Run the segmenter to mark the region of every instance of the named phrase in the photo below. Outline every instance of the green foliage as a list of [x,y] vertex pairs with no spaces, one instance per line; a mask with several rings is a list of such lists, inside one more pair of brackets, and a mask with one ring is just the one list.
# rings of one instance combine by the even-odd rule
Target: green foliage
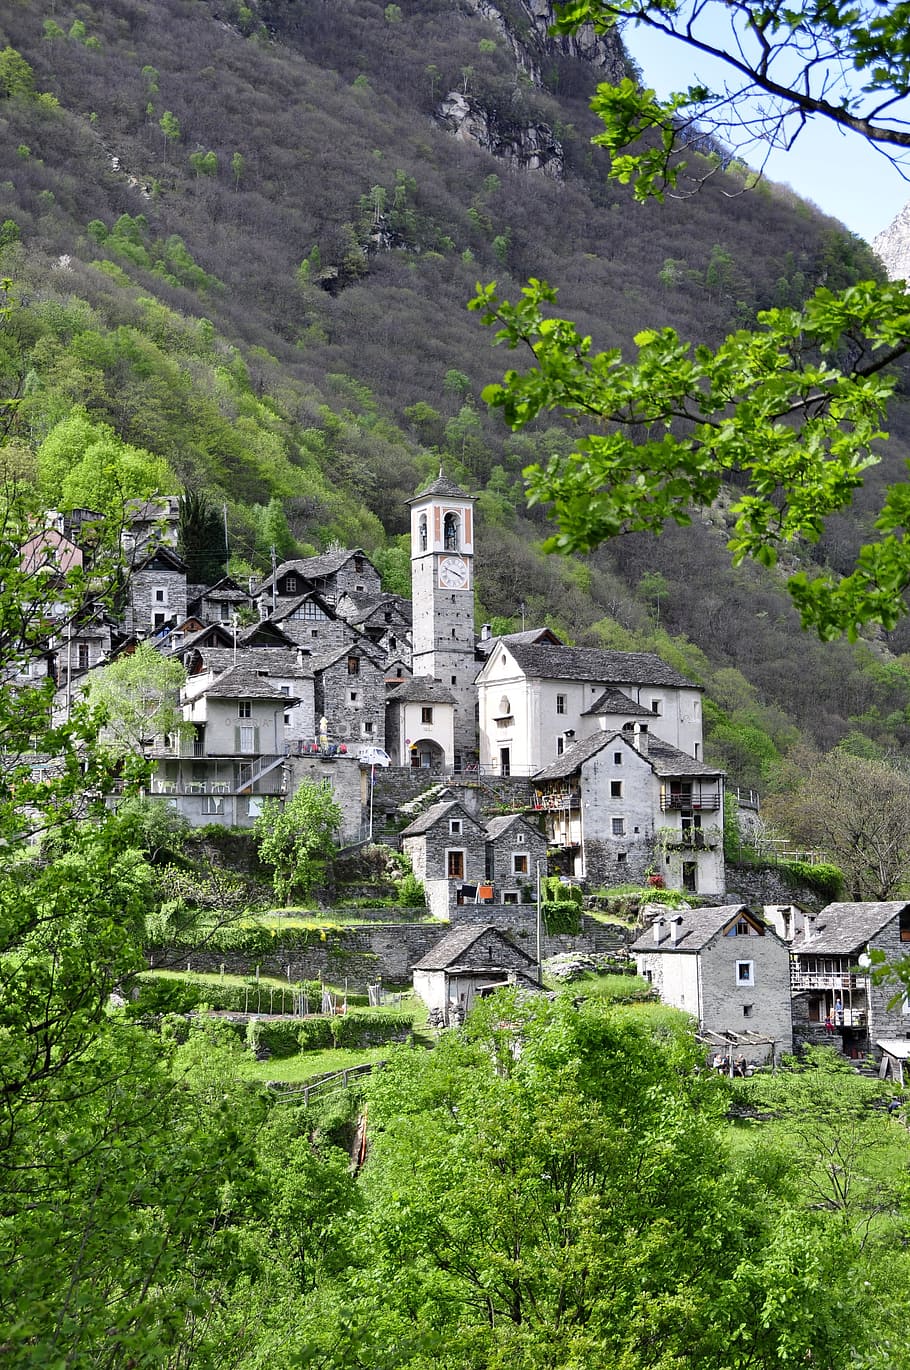
[[426,892],[423,884],[413,872],[407,872],[397,886],[397,902],[400,907],[422,909],[426,907]]
[[10,98],[29,99],[34,97],[34,74],[31,67],[18,51],[8,45],[0,51],[0,97]]
[[273,869],[273,885],[277,897],[286,903],[295,892],[303,898],[307,897],[321,876],[325,860],[335,852],[335,835],[341,823],[342,815],[329,783],[305,781],[283,805],[277,801],[266,801],[254,827],[259,846],[259,858]]
[[541,902],[541,913],[548,935],[566,934],[577,935],[581,928],[581,914],[579,905],[572,899],[548,899]]
[[[605,539],[632,530],[660,531],[666,519],[688,525],[691,505],[708,505],[718,498],[723,481],[742,475],[747,489],[731,506],[735,521],[728,545],[736,565],[746,557],[773,566],[781,547],[797,538],[819,541],[827,517],[844,509],[877,459],[872,449],[897,378],[883,370],[885,362],[902,351],[908,313],[903,287],[864,282],[838,294],[820,288],[801,310],[762,311],[757,331],[731,334],[718,349],[687,347],[672,329],[648,330],[637,335],[638,361],[626,364],[617,350],[596,355],[574,325],[541,312],[557,298],[547,284],[532,280],[516,305],[498,297],[494,285],[481,288],[471,303],[487,324],[499,324],[496,341],[533,349],[537,366],[528,373],[508,372],[502,384],[488,387],[483,395],[517,429],[551,408],[597,416],[609,431],[590,433],[570,456],[526,469],[530,502],[551,504],[561,530],[545,546],[565,552],[589,550]],[[876,525],[884,536],[866,546],[849,576],[794,574],[787,583],[804,623],[829,639],[845,629],[852,638],[870,620],[892,628],[904,611],[903,588],[910,583],[910,554],[901,537],[907,488],[898,484],[889,490]],[[846,371],[836,363],[846,334],[866,340],[871,360]],[[693,421],[685,433],[674,426],[681,415]],[[642,443],[638,435],[642,427],[657,435]]]
[[87,507],[115,517],[121,513],[124,499],[147,497],[160,491],[173,490],[179,483],[168,462],[148,451],[123,441],[110,425],[91,419],[84,406],[77,406],[55,425],[38,449],[37,455],[40,489],[45,498],[65,508]]
[[179,660],[162,656],[149,642],[141,642],[131,655],[124,655],[94,674],[89,691],[89,700],[99,719],[103,721],[105,742],[115,756],[127,757],[146,754],[155,739],[162,735],[180,735],[187,731],[179,701],[179,691],[186,678],[185,669]]
[[227,556],[224,522],[218,510],[212,506],[204,492],[190,489],[180,497],[178,535],[178,546],[181,556],[187,564],[187,577],[190,584],[212,585],[224,576]]
[[794,860],[784,860],[780,862],[782,868],[800,882],[815,890],[828,901],[836,901],[842,897],[845,883],[844,874],[838,866],[822,862],[812,863]]

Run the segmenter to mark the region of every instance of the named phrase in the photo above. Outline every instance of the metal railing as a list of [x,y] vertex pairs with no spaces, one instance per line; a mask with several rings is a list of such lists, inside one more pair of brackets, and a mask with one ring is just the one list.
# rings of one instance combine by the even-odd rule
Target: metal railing
[[694,811],[719,809],[721,802],[719,787],[709,787],[683,791],[669,790],[662,792],[660,798],[660,807],[663,812],[670,810],[690,810]]
[[277,1082],[269,1082],[267,1087],[275,1093],[277,1102],[301,1101],[306,1105],[313,1096],[330,1094],[349,1087],[352,1080],[384,1067],[386,1062],[382,1061],[375,1063],[366,1063],[351,1067],[300,1086],[287,1087]]

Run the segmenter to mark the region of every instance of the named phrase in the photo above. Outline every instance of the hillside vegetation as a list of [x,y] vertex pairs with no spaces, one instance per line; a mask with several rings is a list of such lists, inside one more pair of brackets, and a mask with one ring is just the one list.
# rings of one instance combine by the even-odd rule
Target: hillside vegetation
[[[624,345],[641,327],[666,323],[699,340],[714,341],[770,304],[798,302],[822,280],[833,287],[879,270],[866,245],[791,195],[767,185],[745,194],[734,170],[687,199],[640,205],[607,177],[587,102],[600,73],[582,60],[535,49],[541,84],[519,69],[501,29],[444,0],[385,5],[368,0],[223,6],[201,0],[121,0],[68,7],[21,2],[3,12],[0,52],[0,271],[12,279],[13,311],[0,339],[2,387],[20,399],[6,465],[49,501],[99,505],[169,484],[206,490],[227,509],[235,571],[338,540],[368,549],[393,589],[408,592],[404,502],[439,463],[479,494],[478,610],[501,628],[546,620],[573,642],[659,650],[709,689],[709,753],[743,783],[767,785],[800,734],[825,749],[854,733],[868,750],[902,751],[910,738],[910,674],[900,655],[910,644],[903,627],[887,643],[823,646],[805,638],[775,576],[752,566],[731,571],[724,549],[724,508],[656,540],[635,535],[568,563],[540,556],[546,516],[525,510],[519,472],[571,440],[565,431],[538,428],[514,437],[484,411],[479,392],[502,365],[466,304],[479,277],[514,292],[532,272],[560,287],[560,306],[603,346]],[[564,148],[563,178],[518,169],[445,130],[435,116],[442,95],[458,89],[505,135],[545,123]],[[811,555],[838,566],[859,544],[876,486],[901,464],[908,421],[897,406],[890,453],[849,519],[839,519]],[[525,8],[514,0],[499,6],[515,34],[530,43]]]

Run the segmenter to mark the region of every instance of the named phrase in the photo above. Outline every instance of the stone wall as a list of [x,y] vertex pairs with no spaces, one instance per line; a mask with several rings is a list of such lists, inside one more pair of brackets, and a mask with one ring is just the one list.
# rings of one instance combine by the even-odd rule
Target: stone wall
[[726,890],[725,903],[743,903],[759,912],[764,904],[786,904],[795,903],[812,911],[820,911],[831,900],[807,884],[797,881],[779,869],[772,866],[760,867],[727,862],[726,869]]
[[[526,953],[536,957],[536,907],[532,905],[466,905],[455,908],[451,925],[444,923],[374,923],[364,926],[325,930],[325,940],[314,940],[298,950],[283,947],[278,933],[273,951],[257,956],[206,948],[194,950],[152,947],[147,954],[150,966],[212,974],[255,975],[257,964],[262,975],[298,981],[320,979],[338,986],[347,981],[349,989],[363,993],[368,983],[380,978],[391,984],[410,984],[413,966],[454,927],[467,923],[490,924],[509,934]],[[629,942],[625,929],[604,925],[584,915],[581,936],[542,936],[543,958],[568,951],[622,954]]]

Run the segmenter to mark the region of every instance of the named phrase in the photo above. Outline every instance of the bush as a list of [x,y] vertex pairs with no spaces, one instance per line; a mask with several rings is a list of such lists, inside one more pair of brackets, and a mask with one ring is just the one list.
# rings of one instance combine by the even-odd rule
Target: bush
[[410,872],[403,877],[397,888],[397,904],[402,907],[409,908],[426,908],[426,896],[423,884],[414,873]]
[[843,874],[838,866],[828,863],[812,864],[800,861],[780,861],[780,867],[794,879],[807,885],[829,900],[838,900],[842,897],[844,882]]
[[[221,980],[218,976],[165,977],[148,971],[137,978],[138,998],[126,1006],[129,1017],[146,1017],[161,1014],[185,1014],[194,1011],[203,1003],[212,1008],[224,1011],[257,1013],[282,1012],[282,991],[249,978],[242,982]],[[311,1006],[319,1007],[321,1000],[321,985],[314,981],[284,988],[285,1012],[291,1012],[292,996],[295,990],[302,990],[309,998]]]
[[576,934],[580,931],[581,923],[581,906],[572,899],[545,900],[541,906],[542,916],[548,935],[563,934]]
[[411,1014],[375,1014],[354,1012],[330,1020],[333,1039],[337,1047],[355,1046],[359,1047],[379,1045],[392,1041],[403,1041],[409,1038],[413,1029],[413,1020]]

